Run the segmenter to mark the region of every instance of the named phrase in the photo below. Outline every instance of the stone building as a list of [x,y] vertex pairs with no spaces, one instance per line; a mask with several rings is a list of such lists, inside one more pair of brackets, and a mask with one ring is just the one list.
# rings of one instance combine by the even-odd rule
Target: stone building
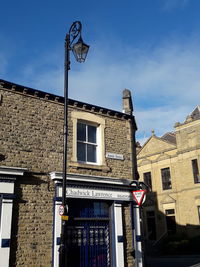
[[[0,80],[0,252],[1,266],[5,267],[10,266],[45,266],[58,266],[61,225],[61,218],[59,214],[62,193],[63,139],[63,97],[15,84],[4,80]],[[133,201],[130,191],[130,183],[134,180],[136,172],[135,134],[136,124],[134,119],[130,92],[125,89],[123,97],[123,113],[69,99],[68,130],[68,156],[67,195],[69,210],[69,219],[67,227],[68,266],[79,266],[80,262],[85,266],[94,266],[86,264],[100,264],[97,266],[133,266],[133,223],[131,210]]]
[[183,123],[176,123],[174,132],[165,133],[162,137],[157,137],[153,131],[151,136],[138,152],[138,170],[140,175],[140,179],[144,181],[151,187],[152,191],[149,195],[144,211],[145,223],[145,235],[148,240],[153,240],[158,241],[170,234],[177,233],[183,233],[189,237],[193,237],[195,235],[199,235],[200,231],[200,178],[199,174],[200,154],[200,108],[198,105],[191,114],[186,119]]

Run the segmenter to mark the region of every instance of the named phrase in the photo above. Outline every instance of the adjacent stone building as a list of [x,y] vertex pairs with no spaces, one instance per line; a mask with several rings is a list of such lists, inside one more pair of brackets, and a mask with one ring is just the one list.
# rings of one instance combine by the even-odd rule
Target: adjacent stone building
[[[62,189],[63,143],[63,97],[15,84],[4,80],[0,80],[0,252],[1,266],[56,267],[58,263],[61,225],[61,218],[59,214],[59,207],[61,203]],[[69,210],[69,219],[67,227],[68,266],[79,266],[80,262],[85,266],[113,266],[117,267],[133,266],[133,223],[131,210],[133,201],[130,191],[130,185],[136,177],[135,131],[136,127],[132,106],[130,92],[126,89],[123,96],[124,110],[120,112],[69,99],[68,132],[68,157],[67,194]],[[137,189],[136,184],[131,187]]]
[[151,240],[158,241],[170,234],[177,233],[183,233],[190,237],[200,234],[200,178],[199,174],[200,160],[200,108],[198,105],[191,114],[186,119],[184,123],[175,123],[175,131],[164,134],[162,137],[157,137],[153,131],[152,135],[138,152],[138,169],[140,176],[140,180],[145,181],[153,191],[148,195],[146,206],[144,207],[145,227],[145,236],[147,240]]

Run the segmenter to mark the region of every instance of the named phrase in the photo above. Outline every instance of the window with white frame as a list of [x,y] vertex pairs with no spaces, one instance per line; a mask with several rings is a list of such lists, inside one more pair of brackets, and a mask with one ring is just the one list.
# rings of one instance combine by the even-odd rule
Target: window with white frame
[[104,135],[105,129],[105,120],[103,117],[87,112],[76,111],[72,111],[71,116],[73,127],[73,135],[72,152],[71,163],[70,161],[71,166],[85,167],[89,165],[93,168],[107,168],[105,157],[105,139]]
[[98,147],[97,138],[97,126],[88,124],[83,122],[78,122],[77,125],[77,160],[80,162],[97,163],[97,151]]

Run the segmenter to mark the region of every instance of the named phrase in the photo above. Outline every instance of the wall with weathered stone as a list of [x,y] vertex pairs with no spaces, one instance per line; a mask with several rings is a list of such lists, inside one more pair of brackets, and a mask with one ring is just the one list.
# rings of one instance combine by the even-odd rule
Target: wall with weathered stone
[[[15,190],[16,198],[14,202],[11,248],[11,257],[10,266],[51,266],[52,254],[53,204],[54,190],[54,186],[50,178],[49,173],[53,171],[62,172],[63,144],[63,103],[43,97],[36,95],[30,95],[26,90],[20,92],[10,88],[0,87],[1,100],[0,107],[0,154],[4,156],[0,164],[5,166],[27,168],[27,171],[24,177],[19,178],[16,182]],[[68,173],[74,173],[132,179],[131,167],[130,130],[130,122],[124,117],[115,116],[108,113],[100,113],[94,110],[87,110],[76,106],[69,106],[68,167]],[[71,110],[81,110],[87,112],[91,112],[105,119],[105,152],[110,152],[124,155],[124,161],[105,158],[106,164],[106,168],[100,169],[94,167],[92,168],[78,166],[74,166],[71,161],[72,155],[72,135],[73,131],[72,127],[71,114]],[[127,253],[128,257],[127,266],[132,266],[133,257],[131,256],[132,246],[132,238],[130,232],[131,227],[130,222],[130,214],[127,210],[125,214],[127,229]]]
[[[177,227],[177,231],[188,233],[190,235],[195,235],[199,234],[199,221],[198,206],[200,206],[200,183],[195,183],[193,175],[192,165],[191,161],[194,159],[198,159],[198,165],[200,162],[200,151],[199,147],[200,129],[200,119],[189,123],[179,124],[176,128],[176,136],[177,144],[168,144],[160,138],[152,136],[138,155],[138,168],[140,175],[140,179],[143,180],[143,174],[146,172],[151,172],[152,180],[152,193],[149,194],[149,198],[152,198],[153,202],[147,204],[146,211],[150,207],[156,211],[156,216],[157,240],[166,232],[166,223],[164,215],[166,209],[175,209],[175,214]],[[172,188],[167,190],[163,190],[162,185],[161,168],[170,168]],[[154,150],[151,149],[153,145],[156,146]],[[168,145],[168,149],[162,149]]]
[[[27,168],[29,171],[40,172],[62,171],[63,136],[63,105],[54,101],[49,101],[45,99],[41,99],[25,94],[2,90],[3,100],[1,106],[1,123],[2,127],[1,136],[1,149],[0,153],[6,157],[2,164],[9,166],[13,166]],[[98,171],[94,168],[90,170],[90,174],[95,175],[124,178],[128,179],[131,178],[131,161],[130,138],[127,133],[130,133],[130,125],[125,118],[113,118],[113,116],[96,112],[97,116],[105,118],[106,123],[105,132],[105,152],[123,154],[124,158],[123,161],[111,159],[106,159],[107,171]],[[75,109],[80,110],[80,108],[70,107],[69,109],[68,162],[70,166],[68,172],[88,173],[89,170],[84,168],[71,168],[70,160],[72,156],[72,125],[70,117],[71,110]]]

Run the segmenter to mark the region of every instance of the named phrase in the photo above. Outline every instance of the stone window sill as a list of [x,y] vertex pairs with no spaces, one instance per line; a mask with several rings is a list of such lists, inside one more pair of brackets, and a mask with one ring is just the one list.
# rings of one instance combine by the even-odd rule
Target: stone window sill
[[111,169],[111,168],[105,165],[96,165],[84,163],[75,162],[71,162],[70,164],[69,162],[69,166],[73,168],[80,169],[89,169],[101,171],[105,172],[109,172]]

